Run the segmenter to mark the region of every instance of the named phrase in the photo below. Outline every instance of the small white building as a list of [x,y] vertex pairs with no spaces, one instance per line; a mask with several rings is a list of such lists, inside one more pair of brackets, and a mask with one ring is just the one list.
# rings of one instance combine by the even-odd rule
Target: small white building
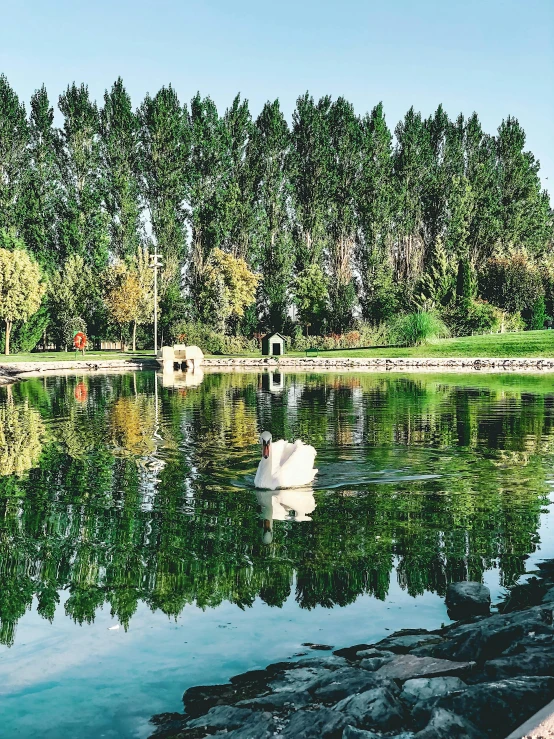
[[262,354],[268,356],[279,356],[285,354],[285,337],[276,332],[271,334],[268,334],[262,338]]

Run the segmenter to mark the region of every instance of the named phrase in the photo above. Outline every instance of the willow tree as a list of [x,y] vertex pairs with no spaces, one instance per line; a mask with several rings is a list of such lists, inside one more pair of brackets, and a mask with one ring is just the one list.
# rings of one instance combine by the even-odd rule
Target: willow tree
[[30,258],[24,248],[24,244],[19,239],[15,239],[17,248],[11,250],[0,248],[0,317],[5,323],[5,354],[10,355],[10,339],[13,321],[25,321],[39,310],[45,289],[37,263]]

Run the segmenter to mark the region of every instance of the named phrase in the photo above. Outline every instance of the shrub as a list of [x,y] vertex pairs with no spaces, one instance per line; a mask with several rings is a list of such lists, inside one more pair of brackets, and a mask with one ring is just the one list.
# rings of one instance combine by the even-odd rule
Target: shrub
[[466,302],[458,302],[452,306],[448,312],[445,312],[445,317],[454,335],[461,336],[499,332],[501,330],[503,318],[503,313],[500,309],[481,299]]
[[428,311],[417,311],[417,312],[406,314],[393,321],[390,327],[392,341],[396,343],[411,346],[417,346],[439,338],[445,337],[450,335],[449,329],[439,316],[432,312]]
[[529,328],[532,330],[538,330],[543,329],[548,316],[546,312],[546,304],[544,295],[539,295],[533,304],[529,324]]
[[502,322],[501,331],[504,332],[517,332],[525,330],[526,327],[525,322],[521,315],[520,311],[517,311],[513,313],[504,313]]
[[203,324],[193,322],[181,321],[172,327],[171,338],[174,343],[193,345],[199,346],[205,354],[239,354],[259,351],[258,342],[254,339],[250,339],[240,336],[231,336],[216,332]]

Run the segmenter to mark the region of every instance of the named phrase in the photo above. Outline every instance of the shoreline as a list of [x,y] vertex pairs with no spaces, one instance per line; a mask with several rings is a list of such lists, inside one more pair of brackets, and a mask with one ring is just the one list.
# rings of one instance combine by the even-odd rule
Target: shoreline
[[[490,592],[479,583],[457,583],[450,586],[446,598],[452,617],[464,619],[438,629],[403,629],[377,642],[337,649],[329,656],[289,660],[231,677],[227,684],[190,687],[183,695],[184,713],[159,714],[150,719],[155,728],[150,739],[203,739],[210,736],[224,736],[230,739],[320,739],[452,739],[523,739],[552,736],[554,721],[554,560],[538,563],[539,577],[515,587],[496,613],[490,614]],[[313,644],[311,649],[332,651],[333,647]]]
[[[228,371],[242,371],[246,372],[258,370],[278,371],[283,370],[310,371],[371,372],[461,372],[471,374],[536,372],[544,375],[554,371],[554,358],[394,358],[324,357],[292,357],[284,356],[279,358],[265,357],[205,357],[200,364],[201,370],[209,372]],[[127,359],[105,359],[22,362],[0,362],[0,386],[14,383],[27,378],[74,373],[92,373],[104,370],[111,371],[131,371],[161,369],[155,357],[135,358]]]

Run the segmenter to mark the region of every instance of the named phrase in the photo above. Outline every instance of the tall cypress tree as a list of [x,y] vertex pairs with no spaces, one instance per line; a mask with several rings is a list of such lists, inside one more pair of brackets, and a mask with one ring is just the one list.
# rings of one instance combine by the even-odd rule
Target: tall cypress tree
[[110,92],[106,91],[104,95],[104,105],[100,112],[101,155],[103,171],[105,201],[108,214],[111,239],[110,247],[112,254],[124,260],[135,255],[142,239],[141,208],[138,177],[139,165],[139,121],[132,109],[131,100],[124,87],[122,79],[118,77]]

